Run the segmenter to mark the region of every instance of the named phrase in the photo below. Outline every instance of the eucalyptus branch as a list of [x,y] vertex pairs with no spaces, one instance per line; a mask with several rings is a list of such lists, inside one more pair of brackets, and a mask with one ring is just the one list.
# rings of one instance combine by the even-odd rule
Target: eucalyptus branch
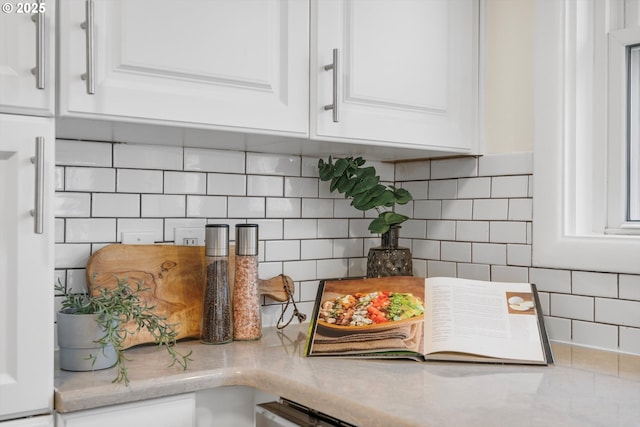
[[412,200],[411,194],[405,189],[392,186],[386,186],[380,183],[380,177],[376,175],[375,167],[363,167],[366,162],[362,157],[349,157],[336,160],[335,165],[330,155],[327,162],[322,159],[318,161],[319,176],[322,181],[330,181],[330,192],[337,191],[344,194],[344,198],[352,198],[351,205],[359,210],[366,211],[374,208],[379,215],[370,224],[368,228],[373,233],[385,233],[390,227],[398,225],[407,220],[407,216],[383,208],[392,208],[397,204],[405,204]]

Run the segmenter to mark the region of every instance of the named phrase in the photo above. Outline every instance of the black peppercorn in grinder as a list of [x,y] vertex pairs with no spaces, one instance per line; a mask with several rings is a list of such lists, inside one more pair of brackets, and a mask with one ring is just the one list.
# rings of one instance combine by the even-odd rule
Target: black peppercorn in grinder
[[205,227],[205,255],[206,275],[204,291],[200,341],[206,344],[220,344],[232,341],[233,337],[231,313],[230,293],[228,277],[229,253],[229,226],[225,224],[210,224]]

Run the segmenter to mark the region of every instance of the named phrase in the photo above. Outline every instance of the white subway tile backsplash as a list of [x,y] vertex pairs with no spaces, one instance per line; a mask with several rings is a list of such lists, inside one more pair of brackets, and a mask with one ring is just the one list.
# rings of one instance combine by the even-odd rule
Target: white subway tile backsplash
[[65,191],[84,191],[107,192],[115,192],[115,170],[108,168],[69,167],[65,167]]
[[629,275],[621,274],[619,277],[619,298],[624,299],[628,299],[640,301],[640,276],[636,275]]
[[125,141],[138,144],[165,144],[170,145],[183,141],[183,131],[181,128],[163,125],[164,126],[150,126],[143,124],[129,122],[125,123],[120,122],[113,125],[113,141]]
[[442,219],[442,205],[443,201],[439,200],[416,200],[413,204],[413,218],[418,219]]
[[430,181],[429,184],[428,195],[429,193],[429,199],[457,199],[457,179],[449,179],[445,180]]
[[[308,280],[314,280],[317,276],[317,269],[315,260],[310,260],[308,261],[305,260],[301,261],[287,261],[283,263],[283,274],[284,274],[290,277],[295,281]],[[315,294],[311,299],[315,300]],[[308,314],[312,313],[309,310]],[[317,287],[315,289],[317,292]]]
[[184,148],[184,170],[189,171],[197,171],[222,173],[245,174],[245,153],[237,151],[221,150],[194,148]]
[[284,239],[312,239],[317,237],[317,219],[284,219]]
[[492,177],[491,198],[523,198],[528,197],[528,175],[522,175],[518,176]]
[[87,193],[61,193],[55,193],[54,202],[54,211],[55,217],[87,217],[91,216],[91,194]]
[[116,218],[68,218],[66,222],[65,243],[80,243],[103,242],[114,242],[116,239]]
[[477,264],[505,265],[507,264],[506,245],[502,244],[498,244],[474,242],[472,245],[472,263]]
[[621,326],[619,328],[619,343],[620,351],[636,354],[640,354],[640,328],[632,328]]
[[254,153],[246,153],[246,174],[267,175],[297,176],[301,176],[301,158],[297,156],[291,156],[274,154]]
[[[264,240],[275,240],[283,238],[283,220],[279,219],[252,219],[250,223],[254,223],[258,225],[259,239]],[[228,223],[228,220],[223,219],[218,222],[224,223]],[[230,230],[236,225],[234,223],[233,227],[230,224]]]
[[183,170],[183,147],[171,146],[124,144],[114,144],[113,149],[114,166],[118,168],[152,169],[167,170]]
[[136,194],[101,193],[100,193],[95,193],[92,198],[91,217],[140,217],[140,195]]
[[531,282],[536,284],[537,288],[542,291],[557,293],[563,293],[567,294],[571,293],[571,273],[566,270],[561,270],[538,268],[532,268],[530,271]]
[[472,200],[442,200],[442,219],[470,220],[472,217]]
[[477,264],[459,263],[457,266],[457,273],[458,277],[463,278],[474,280],[484,280],[486,281],[490,280],[490,265]]
[[464,157],[460,158],[456,158],[437,160],[431,160],[431,179],[440,179],[464,177],[475,177],[478,173],[478,160],[474,157]]
[[275,176],[265,176],[251,175],[247,177],[247,196],[259,196],[282,197],[284,193],[283,182],[283,177]]
[[182,172],[166,171],[164,174],[164,194],[206,194],[207,175],[203,173],[193,172]]
[[[148,145],[102,143],[62,140],[57,148],[55,215],[56,274],[70,283],[84,281],[86,263],[91,252],[121,240],[122,233],[151,233],[157,243],[172,243],[176,226],[202,228],[208,223],[227,223],[233,231],[236,224],[251,222],[259,224],[259,273],[264,279],[285,273],[296,281],[296,300],[312,309],[319,279],[365,275],[368,249],[380,245],[380,236],[367,230],[377,211],[357,211],[342,194],[329,192],[329,183],[318,181],[317,158],[233,151]],[[538,285],[545,321],[552,339],[640,354],[640,275],[576,272],[531,266],[532,196],[532,153],[391,163],[371,162],[386,183],[396,185],[409,190],[415,199],[394,209],[410,218],[400,228],[400,245],[411,249],[415,276],[455,276],[481,280],[530,281]],[[267,299],[265,323],[275,322],[280,313],[281,304]],[[236,235],[231,231],[231,244]]]
[[550,340],[554,341],[563,342],[571,342],[571,325],[572,321],[569,319],[559,318],[555,317],[545,316],[544,320],[545,324]]
[[333,257],[333,239],[314,239],[310,240],[301,240],[301,259],[325,259]]
[[55,163],[58,165],[78,166],[101,167],[112,167],[112,144],[108,143],[76,141],[57,139],[55,147]]
[[[264,197],[228,197],[228,216],[232,218],[264,218],[266,210],[266,202]],[[286,201],[286,199],[269,199],[272,200],[279,200]],[[279,216],[284,216],[282,215],[269,215],[270,217]]]
[[443,241],[441,244],[441,260],[446,261],[464,262],[465,263],[471,262],[471,243],[461,242],[457,242]]
[[462,178],[458,179],[458,199],[482,199],[491,197],[491,177],[477,177],[475,178]]
[[297,218],[301,217],[301,199],[297,198],[266,198],[266,217],[271,218]]
[[117,191],[123,193],[162,193],[164,180],[163,179],[163,171],[153,170],[125,169],[117,169]]
[[371,219],[350,219],[349,222],[349,228],[348,237],[361,238],[366,238],[374,236],[368,229],[368,227],[371,223]]
[[418,258],[430,260],[440,260],[440,250],[441,242],[437,240],[421,240],[414,240],[412,246],[412,255],[414,258]]
[[531,267],[531,245],[523,244],[507,244],[507,264],[510,265]]
[[304,218],[333,218],[333,203],[334,202],[320,199],[306,198],[302,198],[302,212],[301,216]]
[[529,282],[528,268],[524,267],[504,266],[498,265],[492,265],[491,268],[491,280],[505,282]]
[[315,178],[295,177],[284,177],[284,197],[297,197],[318,198],[318,184],[319,180]]
[[285,261],[300,260],[300,242],[297,240],[283,240],[279,241],[265,241],[264,260],[268,262],[273,261]]
[[427,160],[423,160],[419,161],[401,162],[396,164],[395,171],[395,181],[412,181],[421,180],[423,181],[431,179],[431,161]]
[[618,328],[617,326],[574,320],[572,323],[572,341],[577,344],[606,349],[616,349],[618,346]]
[[218,217],[225,217],[227,213],[227,198],[220,196],[202,196],[188,195],[186,198],[186,215],[189,217],[203,217],[207,218]]
[[427,239],[440,240],[456,240],[456,221],[436,220],[427,220]]
[[428,181],[409,181],[407,182],[400,182],[395,184],[399,187],[406,189],[412,196],[414,200],[428,199]]
[[55,234],[54,241],[56,243],[64,243],[65,225],[65,221],[64,219],[56,218],[54,222],[54,236]]
[[596,322],[613,324],[640,328],[640,302],[605,298],[595,298],[595,320]]
[[349,231],[349,220],[345,219],[318,219],[318,238],[337,238],[347,236]]
[[81,243],[83,244],[68,244],[55,244],[55,249],[54,253],[55,255],[54,268],[59,269],[81,268],[85,268],[91,253],[91,244]]
[[532,199],[510,199],[508,205],[508,220],[513,221],[532,221],[533,212],[532,203]]
[[452,262],[436,261],[427,260],[427,271],[428,277],[436,277],[440,276],[447,277],[457,277],[457,264]]
[[482,242],[489,242],[489,221],[456,221],[456,241]]
[[122,241],[122,233],[152,233],[155,242],[162,242],[164,239],[164,231],[163,227],[164,223],[163,219],[159,218],[150,219],[146,218],[119,218],[117,221],[117,241]]
[[334,239],[333,244],[333,251],[334,257],[339,258],[360,257],[364,256],[363,249],[363,243],[362,239],[352,238],[354,239]]
[[591,297],[580,296],[561,294],[551,294],[550,299],[550,312],[551,316],[562,317],[572,319],[590,321],[594,321],[594,299]]
[[476,199],[473,203],[473,220],[506,220],[508,217],[508,199]]
[[316,260],[317,276],[318,279],[327,279],[347,277],[348,273],[348,261],[345,259],[332,259],[328,260]]
[[207,173],[207,194],[212,195],[242,196],[246,195],[247,179],[245,175],[218,173]]
[[506,222],[492,221],[490,224],[490,229],[489,238],[490,242],[503,243],[516,243],[527,244],[527,222]]
[[143,217],[184,217],[186,214],[186,195],[165,195],[143,194],[141,198],[141,213]]
[[575,271],[572,274],[572,293],[579,295],[597,296],[615,298],[618,296],[618,279],[617,274]]

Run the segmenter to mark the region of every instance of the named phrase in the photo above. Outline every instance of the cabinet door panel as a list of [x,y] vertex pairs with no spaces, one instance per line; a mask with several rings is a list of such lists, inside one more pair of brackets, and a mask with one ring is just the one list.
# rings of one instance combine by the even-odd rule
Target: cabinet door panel
[[189,123],[204,126],[212,125],[227,128],[254,128],[269,131],[308,133],[308,2],[293,0],[213,0],[95,0],[94,17],[95,95],[87,95],[86,84],[80,77],[86,70],[86,32],[79,26],[86,18],[85,1],[73,0],[62,5],[60,16],[61,35],[60,108],[63,116],[114,118],[127,121],[148,120]]
[[[14,9],[9,13],[0,13],[0,40],[4,41],[0,47],[0,112],[47,116],[53,116],[54,106],[54,66],[55,44],[54,36],[55,14],[55,0],[42,1],[44,11],[41,15],[44,35],[42,39],[44,43],[40,46],[43,60],[42,66],[44,88],[38,88],[36,75],[32,74],[32,69],[36,69],[37,61],[37,25],[31,18],[35,16],[30,13],[18,13],[17,2],[3,3]],[[19,3],[32,8],[33,2]]]
[[[312,121],[312,136],[346,138],[429,146],[464,151],[469,150],[474,142],[478,107],[477,54],[478,12],[476,2],[436,0],[431,1],[411,0],[390,1],[386,0],[330,0],[314,2],[312,34],[313,86],[318,90],[312,98],[312,107],[317,113]],[[332,73],[324,71],[323,66],[332,62],[331,54],[334,48],[340,49],[338,92],[339,123],[332,122],[332,113],[323,108],[332,101]]]
[[[54,223],[52,206],[53,198],[54,144],[53,119],[0,114],[0,223],[0,420],[16,416],[42,413],[51,411],[53,395],[53,259]],[[31,161],[35,154],[37,137],[44,138],[44,212],[43,234],[34,233],[34,218],[29,213],[35,207],[36,167]]]

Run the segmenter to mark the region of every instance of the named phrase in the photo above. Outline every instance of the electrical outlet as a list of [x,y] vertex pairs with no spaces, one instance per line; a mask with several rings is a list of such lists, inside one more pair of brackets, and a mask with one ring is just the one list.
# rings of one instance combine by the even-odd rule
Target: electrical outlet
[[174,245],[195,246],[205,246],[204,236],[205,238],[205,232],[204,228],[174,228]]

